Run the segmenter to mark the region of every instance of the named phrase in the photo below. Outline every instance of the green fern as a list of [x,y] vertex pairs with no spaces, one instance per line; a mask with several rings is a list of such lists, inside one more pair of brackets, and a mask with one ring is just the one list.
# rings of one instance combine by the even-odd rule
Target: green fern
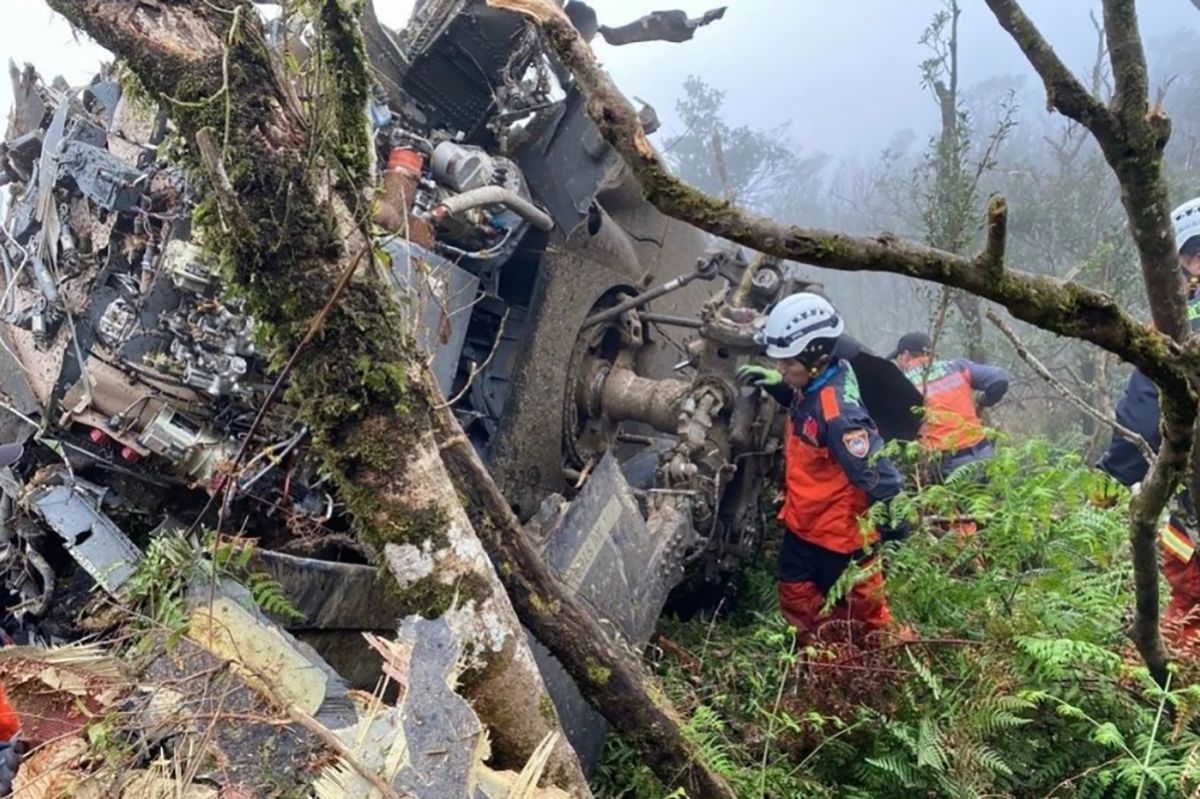
[[[280,584],[265,572],[249,571],[255,552],[255,542],[240,538],[214,538],[211,533],[202,543],[177,531],[169,531],[153,539],[123,590],[126,600],[140,611],[135,624],[141,631],[165,632],[168,645],[176,643],[187,631],[187,591],[190,586],[216,580],[230,580],[246,586],[256,604],[265,612],[287,621],[303,619],[303,615],[287,599]],[[154,644],[156,637],[141,635],[135,638],[135,648],[141,651]]]

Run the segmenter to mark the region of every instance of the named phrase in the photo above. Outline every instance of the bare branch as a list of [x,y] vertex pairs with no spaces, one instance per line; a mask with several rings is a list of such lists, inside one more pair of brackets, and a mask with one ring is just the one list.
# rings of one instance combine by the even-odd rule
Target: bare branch
[[1115,89],[1111,105],[1113,112],[1125,127],[1132,130],[1144,124],[1148,108],[1149,90],[1149,79],[1134,0],[1104,0],[1103,5],[1104,28],[1113,74]]
[[1189,333],[1183,289],[1178,276],[1168,195],[1161,167],[1161,156],[1171,133],[1170,120],[1159,110],[1149,110],[1147,69],[1138,27],[1134,0],[1104,0],[1104,25],[1116,86],[1111,110],[1095,97],[1072,75],[1015,0],[987,0],[988,6],[1044,80],[1049,105],[1089,128],[1121,184],[1121,197],[1139,253],[1143,276],[1155,326],[1176,341],[1183,341]]
[[986,314],[988,318],[1013,345],[1018,356],[1024,361],[1044,380],[1054,388],[1066,399],[1090,417],[1103,424],[1108,426],[1135,445],[1147,462],[1153,462],[1155,455],[1154,451],[1142,436],[1120,424],[1113,418],[1092,407],[1053,375],[1050,371],[1029,349],[1010,326],[1002,320],[994,310],[989,309]]
[[1188,449],[1176,447],[1171,435],[1164,435],[1163,444],[1140,490],[1131,504],[1130,538],[1134,572],[1135,614],[1130,635],[1158,685],[1165,685],[1168,677],[1167,665],[1169,658],[1159,629],[1158,528],[1160,515],[1174,489],[1175,481],[1172,476],[1181,473],[1186,463]]
[[[1006,246],[1007,226],[1007,203],[1002,197],[995,197],[989,202],[988,209],[987,240],[984,252],[980,256],[980,263],[991,280],[998,281],[1003,277]],[[987,313],[991,317],[992,311]]]
[[1114,121],[1108,109],[1090,93],[1061,60],[1023,10],[1017,0],[985,0],[1001,26],[1009,33],[1042,79],[1046,90],[1048,107],[1058,111],[1086,126],[1100,137],[1100,130],[1110,135]]

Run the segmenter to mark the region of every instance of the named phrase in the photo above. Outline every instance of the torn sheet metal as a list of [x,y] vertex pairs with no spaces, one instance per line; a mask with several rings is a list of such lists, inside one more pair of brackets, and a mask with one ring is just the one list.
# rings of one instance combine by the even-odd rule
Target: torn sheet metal
[[[599,619],[615,628],[635,649],[647,644],[669,593],[682,577],[681,553],[696,536],[687,503],[678,506],[668,503],[657,509],[645,520],[636,499],[612,453],[603,457],[580,493],[563,511],[554,497],[548,499],[543,511],[534,518],[542,527],[535,533],[548,563],[575,593],[595,610]],[[599,763],[608,724],[586,701],[565,669],[538,640],[529,634],[530,645],[569,740],[587,770]]]
[[264,615],[245,588],[228,580],[218,583],[216,595],[211,598],[208,585],[197,585],[189,592],[188,601],[190,617],[188,637],[214,655],[232,663],[247,683],[275,699],[297,707],[327,725],[338,726],[349,723],[353,717],[344,681],[312,648],[296,639]]
[[[460,665],[461,645],[446,619],[430,620],[414,616],[403,620],[397,642],[371,641],[393,665],[388,672],[402,684],[402,698],[396,708],[384,707],[361,713],[357,725],[335,731],[363,766],[382,776],[401,796],[442,797],[475,797],[475,773],[489,752],[485,729],[465,699],[454,691]],[[316,785],[318,796],[327,799],[372,795],[370,784],[345,763],[326,770]]]
[[40,158],[36,198],[36,220],[42,224],[42,239],[39,245],[39,253],[48,257],[53,265],[60,231],[54,192],[56,180],[59,149],[64,135],[71,103],[71,97],[64,97],[58,105],[51,123],[45,134]]
[[218,657],[232,661],[249,683],[265,691],[267,687],[259,681],[269,678],[271,691],[283,701],[299,708],[310,715],[316,712],[324,701],[327,677],[322,671],[288,645],[276,627],[260,621],[228,597],[216,597],[209,603],[200,602],[191,612],[188,635]]
[[136,564],[143,554],[110,518],[99,509],[106,489],[62,474],[62,483],[38,486],[29,494],[28,503],[62,539],[68,552],[107,593],[115,594],[134,573]]
[[40,128],[47,109],[41,94],[38,90],[39,79],[36,71],[30,63],[19,69],[11,57],[8,62],[9,76],[12,88],[13,104],[9,114],[9,127],[6,135],[12,138],[19,137]]
[[665,592],[679,579],[666,565],[673,543],[652,535],[616,459],[610,453],[603,457],[578,496],[573,500],[544,545],[544,556],[571,590],[595,609],[600,618],[612,622],[629,642],[642,643],[648,640],[665,600]]
[[302,621],[289,620],[286,626],[291,630],[343,630],[374,631],[394,629],[404,612],[395,592],[387,587],[391,576],[381,574],[378,568],[366,565],[342,563],[305,558],[260,549],[256,556],[256,565],[280,584],[284,595],[296,610],[305,615]]
[[408,617],[400,628],[399,641],[412,648],[408,673],[408,687],[401,709],[408,761],[391,784],[401,793],[430,796],[467,796],[475,765],[487,756],[487,732],[466,700],[451,689],[457,682],[461,647],[448,622],[444,619],[433,621],[418,617]]

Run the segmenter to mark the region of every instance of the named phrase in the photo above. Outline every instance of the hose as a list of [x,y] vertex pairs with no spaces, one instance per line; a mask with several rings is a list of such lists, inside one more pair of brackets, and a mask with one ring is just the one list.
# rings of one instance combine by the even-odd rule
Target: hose
[[451,197],[441,203],[435,211],[435,215],[452,215],[483,206],[499,204],[504,205],[527,221],[536,228],[543,231],[550,231],[555,226],[552,218],[529,200],[509,189],[499,186],[483,186]]

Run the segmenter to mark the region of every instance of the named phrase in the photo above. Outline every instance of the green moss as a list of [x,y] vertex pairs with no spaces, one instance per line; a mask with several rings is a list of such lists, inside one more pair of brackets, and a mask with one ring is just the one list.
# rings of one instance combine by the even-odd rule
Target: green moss
[[611,670],[598,664],[591,660],[587,661],[587,678],[593,683],[599,686],[606,685],[611,678],[612,673]]
[[544,616],[550,616],[557,615],[561,610],[560,603],[556,600],[547,601],[537,594],[531,594],[529,598],[529,602],[534,611],[538,614]]
[[447,584],[433,577],[422,579],[402,588],[387,569],[380,569],[379,579],[384,580],[385,590],[396,599],[405,614],[415,614],[430,618],[436,618],[471,599],[481,603],[492,595],[491,585],[485,578],[472,572],[462,575],[452,584]]
[[539,713],[544,721],[552,725],[558,722],[557,712],[552,700],[548,694],[543,693],[539,700]]
[[323,0],[319,12],[319,24],[324,43],[321,53],[330,79],[332,95],[337,98],[334,133],[329,142],[330,154],[340,163],[343,173],[342,185],[355,193],[370,182],[372,176],[373,148],[366,110],[370,98],[368,77],[370,69],[363,38],[358,24],[363,8],[362,0]]

